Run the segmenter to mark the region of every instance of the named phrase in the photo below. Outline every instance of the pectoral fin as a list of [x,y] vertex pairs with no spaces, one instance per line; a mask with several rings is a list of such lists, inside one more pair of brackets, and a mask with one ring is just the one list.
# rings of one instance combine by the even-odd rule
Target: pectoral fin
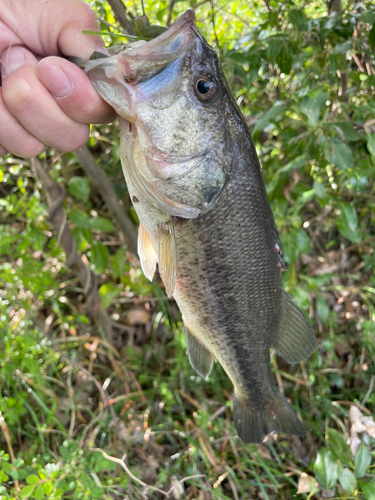
[[187,351],[189,359],[191,365],[198,374],[205,379],[207,379],[212,369],[214,360],[210,352],[204,346],[191,332],[184,322],[185,337],[186,339]]
[[140,223],[138,234],[138,252],[143,273],[151,281],[152,281],[156,268],[157,260],[157,256],[154,247],[148,234]]
[[316,337],[305,315],[285,291],[283,289],[283,294],[282,315],[278,335],[273,346],[279,355],[285,359],[289,363],[296,363],[305,359],[310,356],[317,346]]
[[177,278],[178,265],[177,258],[177,252],[173,222],[171,221],[168,223],[160,225],[159,230],[159,253],[158,258],[160,275],[165,286],[166,291],[168,298],[173,295]]

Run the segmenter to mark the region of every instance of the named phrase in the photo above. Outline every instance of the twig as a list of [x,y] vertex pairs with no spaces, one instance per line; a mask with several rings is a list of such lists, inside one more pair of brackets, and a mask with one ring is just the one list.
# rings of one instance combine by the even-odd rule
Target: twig
[[124,470],[134,481],[143,486],[153,491],[156,491],[160,493],[166,497],[169,497],[169,493],[152,486],[149,485],[145,483],[141,480],[134,476],[127,466],[124,460],[114,457],[113,457],[109,455],[101,449],[99,448],[91,448],[91,452],[92,451],[100,452],[103,456],[103,457],[112,462],[116,463],[121,466]]
[[235,484],[231,476],[229,474],[228,476],[228,481],[230,486],[235,500],[239,500],[239,497],[236,488]]
[[171,20],[172,15],[174,6],[175,4],[175,0],[170,0],[169,7],[169,12],[166,24],[167,28],[168,27],[170,26]]
[[367,244],[375,240],[375,236],[373,236],[365,240],[363,240],[359,243],[354,244],[338,252],[339,257],[340,256],[351,251],[366,245]]
[[201,405],[191,397],[187,394],[181,390],[178,390],[178,393],[186,400],[196,408],[202,411],[206,411],[205,410],[202,405]]
[[373,390],[375,382],[375,375],[372,375],[370,381],[369,389],[368,390],[365,396],[362,401],[362,405],[364,406],[367,400],[371,394]]
[[[6,442],[8,447],[10,457],[12,461],[13,462],[14,462],[16,458],[15,457],[11,441],[11,438],[9,430],[1,411],[0,412],[0,427],[3,433]],[[15,489],[15,494],[16,498],[18,498],[19,486],[19,481],[15,479],[14,481]]]
[[108,178],[98,166],[93,156],[86,146],[74,153],[84,170],[100,193],[109,209],[112,213],[116,220],[128,246],[130,251],[135,254],[137,253],[137,232],[133,223],[119,203],[117,197],[116,193],[111,183]]
[[[182,484],[184,482],[188,480],[193,479],[205,477],[207,476],[204,474],[198,474],[200,475],[196,475],[188,476],[180,480],[177,481]],[[171,489],[167,492],[169,493],[173,490]]]
[[338,405],[342,405],[355,406],[357,407],[364,412],[365,412],[371,416],[372,416],[372,414],[370,410],[362,405],[349,401],[343,401],[339,400],[341,401],[333,401],[331,404],[335,406]]
[[108,3],[111,7],[115,15],[116,20],[117,20],[127,34],[132,35],[136,35],[131,21],[127,18],[127,14],[131,18],[131,14],[127,12],[124,4],[119,0],[108,0]]

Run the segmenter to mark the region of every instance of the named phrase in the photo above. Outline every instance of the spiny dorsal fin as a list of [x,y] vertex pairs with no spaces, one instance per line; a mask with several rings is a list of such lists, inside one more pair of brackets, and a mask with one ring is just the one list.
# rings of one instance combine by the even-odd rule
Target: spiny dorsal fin
[[168,298],[173,295],[177,278],[178,265],[177,258],[177,252],[174,228],[174,224],[171,219],[168,223],[162,224],[159,227],[159,248],[158,259],[160,275],[165,286],[166,291]]
[[296,363],[305,359],[310,356],[317,346],[316,337],[305,315],[296,303],[290,297],[283,289],[282,299],[283,297],[282,311],[282,315],[278,335],[273,346],[279,355],[289,363]]
[[154,247],[148,234],[142,225],[140,223],[138,234],[138,252],[143,273],[151,281],[152,281],[156,268],[157,260],[157,256]]
[[184,322],[184,327],[187,349],[189,360],[191,365],[198,374],[205,379],[207,379],[212,369],[213,365],[214,359],[211,354],[197,338],[192,334],[190,330]]

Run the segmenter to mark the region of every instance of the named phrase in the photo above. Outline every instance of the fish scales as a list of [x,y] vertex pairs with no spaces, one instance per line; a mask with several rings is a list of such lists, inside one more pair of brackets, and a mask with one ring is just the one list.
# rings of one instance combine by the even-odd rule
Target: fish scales
[[216,54],[198,32],[193,11],[188,9],[166,32],[149,42],[130,44],[113,56],[87,62],[86,72],[100,95],[112,105],[121,117],[121,160],[129,192],[141,223],[138,242],[141,264],[146,276],[152,280],[157,264],[168,295],[174,297],[183,315],[188,355],[193,368],[204,378],[208,377],[215,358],[222,366],[234,385],[233,407],[235,428],[244,442],[261,442],[269,433],[280,432],[303,435],[303,426],[290,406],[278,390],[271,372],[270,351],[272,345],[290,364],[305,359],[316,348],[316,339],[304,314],[283,290],[280,272],[284,266],[279,238],[264,186],[258,159],[248,128],[229,90]]
[[[277,265],[277,256],[273,249],[273,225],[255,154],[248,154],[250,148],[244,148],[244,160],[235,167],[217,205],[208,213],[189,222],[175,225],[178,252],[179,272],[174,296],[194,333],[205,339],[207,347],[224,367],[234,384],[248,386],[254,399],[268,398],[271,379],[268,375],[269,357],[269,348],[277,334],[280,319],[281,299],[281,280]],[[224,357],[220,347],[224,341],[226,348]]]

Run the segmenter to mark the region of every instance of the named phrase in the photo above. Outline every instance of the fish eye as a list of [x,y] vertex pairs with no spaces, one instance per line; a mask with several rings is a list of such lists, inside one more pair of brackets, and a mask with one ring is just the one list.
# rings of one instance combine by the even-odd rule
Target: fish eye
[[215,95],[216,89],[216,85],[211,79],[206,76],[201,75],[196,78],[194,85],[194,91],[196,95],[200,101],[207,101],[211,99]]

